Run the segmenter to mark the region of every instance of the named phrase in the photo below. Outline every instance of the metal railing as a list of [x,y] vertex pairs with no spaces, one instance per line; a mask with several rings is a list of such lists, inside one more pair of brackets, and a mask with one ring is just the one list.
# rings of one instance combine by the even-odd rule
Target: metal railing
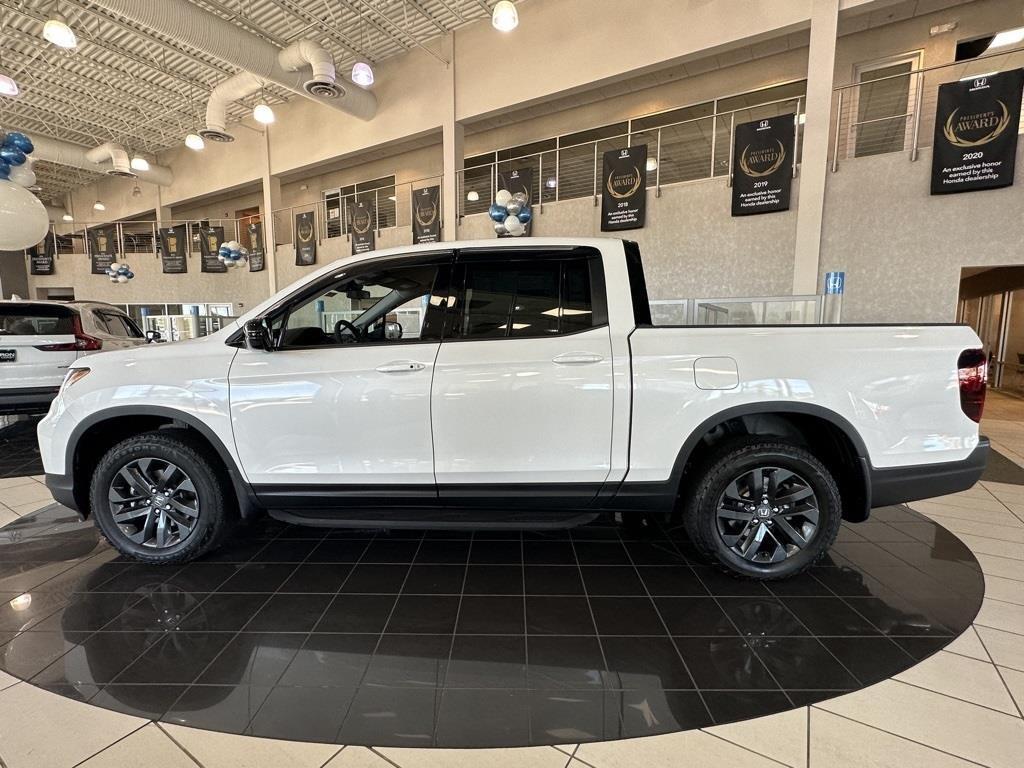
[[254,216],[240,219],[205,219],[201,220],[181,219],[161,221],[122,221],[118,222],[102,221],[76,220],[71,229],[57,235],[52,228],[48,236],[54,238],[56,254],[91,254],[88,231],[97,228],[114,228],[114,239],[111,245],[116,255],[132,255],[145,254],[159,256],[158,228],[186,226],[189,237],[188,254],[200,255],[200,230],[206,226],[224,228],[224,240],[238,240],[245,245],[249,244],[248,224]]
[[880,63],[877,72],[907,64],[908,70],[838,87],[833,90],[831,171],[836,172],[845,160],[858,157],[899,152],[909,153],[910,161],[916,161],[920,149],[932,146],[938,90],[941,84],[992,74],[1024,65],[1024,48],[1016,48],[964,61],[921,68],[912,66],[910,56],[890,64]]
[[[592,197],[596,205],[600,192],[601,168],[605,151],[644,144],[648,145],[647,186],[659,197],[662,186],[720,176],[731,177],[733,137],[736,125],[788,113],[801,114],[804,100],[801,95],[711,114],[661,126],[598,139],[466,168],[457,172],[459,216],[485,213],[496,196],[499,175],[515,169],[531,169],[533,173],[533,202],[542,209],[544,204],[562,200]],[[793,172],[795,176],[801,146],[802,126],[798,123],[793,150]]]

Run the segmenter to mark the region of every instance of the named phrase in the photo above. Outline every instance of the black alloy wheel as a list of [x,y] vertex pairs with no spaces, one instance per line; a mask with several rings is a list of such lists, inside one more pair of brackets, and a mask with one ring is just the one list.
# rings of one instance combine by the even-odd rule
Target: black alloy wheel
[[130,541],[145,547],[164,549],[180,544],[193,534],[199,517],[199,500],[194,483],[180,467],[168,461],[153,457],[132,459],[115,474],[110,484],[108,496],[113,521]]

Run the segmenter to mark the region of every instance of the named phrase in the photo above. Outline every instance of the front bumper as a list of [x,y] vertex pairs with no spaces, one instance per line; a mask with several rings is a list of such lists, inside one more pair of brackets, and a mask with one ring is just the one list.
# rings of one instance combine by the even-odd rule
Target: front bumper
[[75,511],[80,512],[79,505],[76,500],[74,493],[73,480],[70,474],[66,475],[52,474],[47,473],[45,476],[45,484],[57,502]]
[[44,387],[0,389],[0,414],[25,414],[46,413],[49,409],[52,402],[58,395],[60,387]]
[[870,506],[874,508],[931,498],[963,491],[973,486],[981,477],[985,469],[991,444],[987,438],[981,436],[977,446],[968,457],[960,461],[879,469],[870,468]]

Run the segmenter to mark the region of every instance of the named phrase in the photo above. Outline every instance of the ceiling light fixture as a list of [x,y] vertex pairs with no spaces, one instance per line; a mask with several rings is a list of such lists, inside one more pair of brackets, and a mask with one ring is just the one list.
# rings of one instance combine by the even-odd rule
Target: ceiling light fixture
[[65,16],[56,10],[56,2],[53,9],[44,25],[43,38],[52,44],[64,49],[71,49],[77,47],[77,38],[74,32],[68,24]]
[[142,196],[142,191],[140,187],[136,184],[133,189],[131,194],[133,198],[138,198]]
[[480,197],[479,193],[474,190],[470,190],[466,196],[467,201],[471,202],[475,202],[479,201]]
[[258,122],[262,124],[272,124],[275,120],[275,115],[270,106],[263,102],[261,102],[254,107],[253,112],[253,118]]
[[553,189],[557,188],[557,181],[556,177],[549,177],[545,182],[546,188]]
[[656,158],[650,157],[646,160],[645,169],[649,172],[653,172],[657,170],[658,166],[658,162]]
[[101,200],[97,199],[92,208],[97,211],[105,211],[106,209],[104,204]]
[[184,139],[185,146],[194,151],[200,151],[204,149],[205,143],[202,137],[195,133],[189,133]]
[[150,171],[150,165],[148,160],[140,155],[134,155],[130,162],[130,168],[139,171]]
[[496,29],[503,32],[508,32],[513,30],[519,25],[518,13],[514,4],[508,0],[502,0],[495,5],[492,14],[492,26]]
[[357,85],[365,89],[373,85],[374,81],[374,74],[370,65],[363,61],[357,61],[353,66],[351,76],[352,81]]
[[986,53],[994,49],[1006,47],[1018,44],[1024,41],[1024,27],[1002,31],[996,34],[986,49]]
[[0,74],[0,96],[3,96],[13,98],[19,95],[19,89],[15,81],[9,76]]
[[72,214],[68,213],[64,213],[61,219],[65,222],[73,222],[74,218]]

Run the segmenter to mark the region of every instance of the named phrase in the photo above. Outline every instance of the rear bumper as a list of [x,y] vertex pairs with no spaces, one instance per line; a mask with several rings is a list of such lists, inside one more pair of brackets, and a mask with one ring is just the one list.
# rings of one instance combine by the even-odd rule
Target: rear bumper
[[45,413],[48,409],[60,390],[59,386],[52,387],[20,388],[0,389],[0,414],[6,414]]
[[48,474],[45,475],[45,484],[52,495],[57,502],[73,510],[80,512],[79,506],[75,498],[73,488],[73,481],[71,475]]
[[973,486],[981,477],[986,466],[990,447],[989,439],[981,437],[977,446],[968,457],[960,461],[879,469],[870,468],[870,507],[875,508],[940,496],[965,490]]

